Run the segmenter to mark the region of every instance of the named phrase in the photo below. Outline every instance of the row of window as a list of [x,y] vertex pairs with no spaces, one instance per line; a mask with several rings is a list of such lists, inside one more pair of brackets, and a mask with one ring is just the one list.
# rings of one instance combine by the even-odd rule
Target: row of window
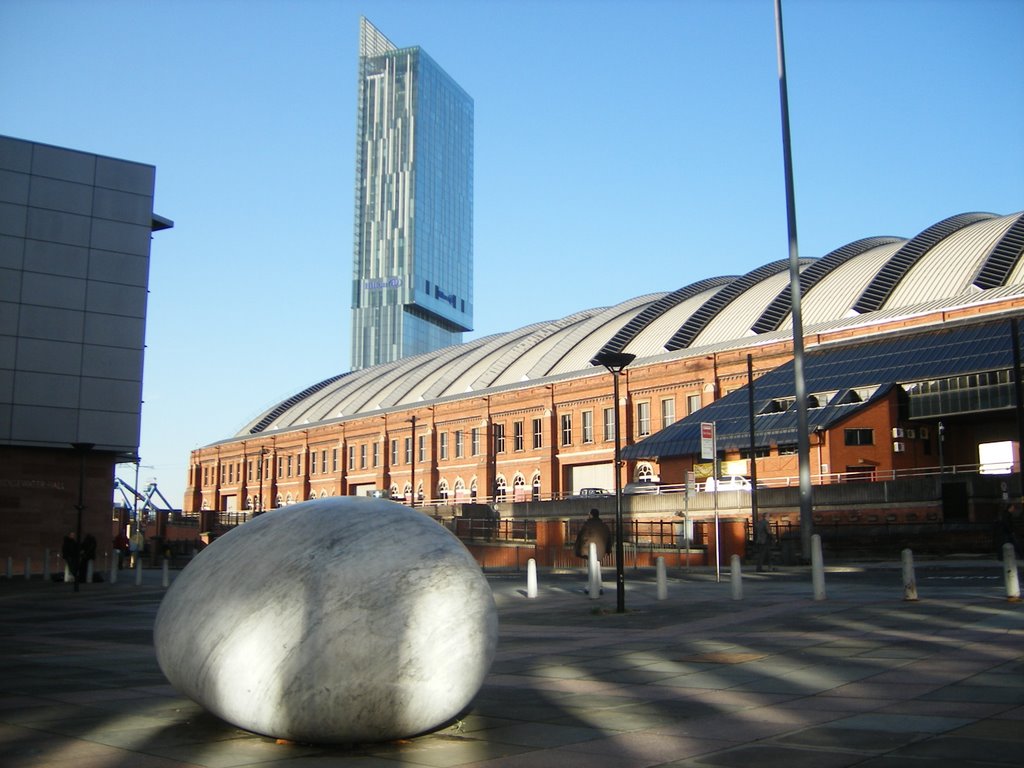
[[[483,454],[485,437],[481,428],[473,428],[468,433],[462,430],[440,432],[438,436],[438,460],[463,459],[467,455],[475,457]],[[525,420],[512,421],[511,448],[513,452],[525,451],[528,438],[532,449],[542,449],[544,445],[544,419],[533,418],[527,434]],[[381,467],[380,443],[372,442],[347,446],[347,470],[352,471]],[[338,448],[309,451],[309,474],[338,473]],[[413,464],[413,436],[390,440],[390,465]],[[303,452],[277,456],[277,478],[302,476]],[[649,436],[652,430],[650,401],[636,403],[636,430],[638,438]],[[587,410],[580,413],[581,444],[595,443],[594,412]],[[574,445],[574,420],[572,414],[567,413],[560,416],[559,429],[560,446]],[[241,463],[229,463],[220,466],[220,483],[229,485],[242,480]],[[612,406],[602,409],[602,440],[608,442],[614,440],[615,411]],[[495,454],[507,453],[506,424],[497,422],[493,427],[493,449]],[[669,427],[675,420],[675,401],[672,397],[661,400],[661,428]],[[266,460],[261,474],[259,461],[253,459],[247,463],[247,482],[257,481],[270,470]],[[416,435],[416,462],[427,461],[427,435]],[[214,466],[203,466],[203,485],[208,485],[216,479]],[[687,407],[689,414],[701,407],[700,394],[687,397]]]
[[[333,449],[313,450],[309,452],[309,470],[311,475],[338,471],[338,448]],[[277,457],[277,478],[298,476],[302,475],[304,451],[293,454],[282,454]],[[266,459],[261,460],[254,458],[245,462],[247,482],[258,482],[264,477],[270,478],[270,461]],[[220,484],[232,484],[242,480],[242,462],[233,462],[220,465]],[[202,482],[205,487],[216,480],[216,467],[211,465],[203,466]]]
[[[539,501],[541,490],[541,477],[539,471],[533,474],[532,480],[528,485],[523,474],[517,472],[513,477],[511,491],[504,475],[497,475],[494,490],[496,500],[502,501],[511,497],[518,502],[529,498]],[[475,476],[467,487],[461,477],[455,479],[454,487],[450,486],[448,480],[443,478],[439,480],[432,498],[442,501],[475,501],[478,496],[478,484]],[[386,493],[389,498],[408,501],[412,493],[412,484],[407,481],[400,490],[398,484],[392,484]],[[279,493],[274,498],[271,508],[277,508],[304,501],[302,495],[290,493],[286,495]],[[257,509],[260,503],[259,496],[253,495],[245,498],[245,511]],[[322,489],[318,492],[312,491],[308,499],[325,498],[334,495],[334,491]],[[417,482],[417,501],[422,501],[426,499],[423,482]],[[203,501],[203,509],[209,509],[209,502]],[[247,516],[242,521],[248,521]]]

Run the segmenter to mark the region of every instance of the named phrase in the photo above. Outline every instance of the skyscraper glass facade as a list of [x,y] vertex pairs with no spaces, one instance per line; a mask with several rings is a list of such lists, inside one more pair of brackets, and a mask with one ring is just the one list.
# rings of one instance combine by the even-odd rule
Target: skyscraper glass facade
[[353,282],[352,369],[359,369],[462,342],[462,333],[472,329],[473,183],[473,99],[418,47],[397,48],[364,18],[361,23],[356,165]]

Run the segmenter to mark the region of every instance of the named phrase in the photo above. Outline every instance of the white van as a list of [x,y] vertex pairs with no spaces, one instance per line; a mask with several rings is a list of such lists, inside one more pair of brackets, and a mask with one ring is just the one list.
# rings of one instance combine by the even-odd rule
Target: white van
[[628,483],[622,488],[622,493],[626,495],[647,494],[660,494],[660,483],[651,481],[638,481]]
[[717,481],[713,478],[708,478],[704,485],[704,492],[729,491],[741,491],[752,492],[752,486],[748,477],[732,475],[719,478]]

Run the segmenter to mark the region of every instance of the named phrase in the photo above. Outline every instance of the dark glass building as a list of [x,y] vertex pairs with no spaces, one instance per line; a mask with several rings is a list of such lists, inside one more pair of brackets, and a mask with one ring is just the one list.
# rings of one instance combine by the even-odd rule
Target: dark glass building
[[462,333],[472,329],[473,206],[473,102],[470,96],[419,47],[398,48],[365,19],[361,20],[357,130],[353,278],[352,369],[360,369],[461,343]]

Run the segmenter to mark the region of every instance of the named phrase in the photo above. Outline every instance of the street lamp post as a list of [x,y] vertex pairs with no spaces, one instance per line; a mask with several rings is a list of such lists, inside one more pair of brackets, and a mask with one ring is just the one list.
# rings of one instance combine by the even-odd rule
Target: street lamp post
[[417,446],[416,445],[416,423],[417,419],[414,413],[409,420],[411,424],[411,436],[410,440],[411,450],[411,458],[410,481],[411,488],[410,499],[410,504],[414,509],[416,505],[416,486],[415,479],[416,457]]
[[261,446],[258,458],[257,476],[259,481],[259,494],[257,502],[254,506],[253,516],[259,516],[263,511],[263,487],[264,465],[264,457],[267,452],[265,447]]
[[620,472],[621,458],[619,404],[619,376],[635,358],[633,354],[618,352],[602,351],[591,360],[591,364],[605,367],[613,375],[614,451],[614,480],[616,504],[615,511],[615,545],[617,600],[617,613],[625,613],[624,559],[621,480]]
[[938,446],[940,469],[940,484],[944,483],[945,467],[944,447],[945,433],[945,428],[943,422],[939,421],[937,425],[938,439]]
[[85,460],[86,454],[94,447],[94,443],[76,442],[71,445],[79,454],[79,477],[78,500],[76,507],[77,514],[76,533],[76,545],[78,552],[74,565],[74,591],[79,592],[79,576],[82,553],[82,519],[84,508]]

